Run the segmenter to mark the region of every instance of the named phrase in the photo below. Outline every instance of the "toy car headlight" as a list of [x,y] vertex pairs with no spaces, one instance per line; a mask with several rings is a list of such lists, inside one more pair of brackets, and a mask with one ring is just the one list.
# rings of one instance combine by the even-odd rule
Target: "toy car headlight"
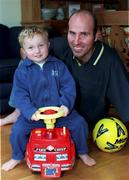
[[68,154],[57,154],[56,156],[56,160],[59,161],[69,160],[68,159]]
[[39,161],[46,161],[46,155],[44,154],[34,154],[34,160]]

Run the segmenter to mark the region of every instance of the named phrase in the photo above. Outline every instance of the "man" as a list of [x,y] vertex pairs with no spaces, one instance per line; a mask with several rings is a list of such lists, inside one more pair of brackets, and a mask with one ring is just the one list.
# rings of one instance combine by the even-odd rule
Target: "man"
[[76,82],[77,92],[76,108],[84,118],[88,120],[89,127],[92,128],[98,120],[106,116],[108,112],[111,102],[115,106],[120,115],[121,119],[126,123],[129,119],[129,75],[126,71],[122,62],[116,52],[108,46],[97,40],[97,29],[96,22],[94,18],[90,12],[83,10],[77,12],[70,17],[69,24],[68,35],[67,37],[70,48],[68,46],[66,41],[59,39],[53,39],[52,44],[52,50],[56,56],[60,57],[67,65],[73,76]]
[[[126,123],[129,119],[129,76],[126,71],[122,62],[117,54],[115,50],[111,49],[111,48],[100,41],[97,40],[97,27],[96,22],[92,14],[88,11],[84,10],[80,10],[75,13],[70,17],[69,22],[68,34],[67,39],[63,38],[58,38],[52,39],[51,44],[51,51],[54,55],[63,60],[68,67],[72,74],[76,82],[77,93],[77,97],[75,106],[78,111],[88,122],[89,128],[93,128],[96,122],[107,115],[110,105],[113,104],[116,108],[121,118]],[[13,113],[13,117],[19,115],[19,111]],[[5,122],[9,121],[12,118],[5,118]]]

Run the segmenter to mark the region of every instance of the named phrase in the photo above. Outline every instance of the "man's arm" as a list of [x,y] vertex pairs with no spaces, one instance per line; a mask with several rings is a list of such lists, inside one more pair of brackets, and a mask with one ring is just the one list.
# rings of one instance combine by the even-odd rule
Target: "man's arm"
[[63,57],[65,50],[66,52],[66,48],[67,50],[69,46],[68,45],[67,38],[63,37],[56,37],[58,38],[54,38],[50,39],[50,46],[49,50],[50,54],[51,54],[62,60],[62,55]]

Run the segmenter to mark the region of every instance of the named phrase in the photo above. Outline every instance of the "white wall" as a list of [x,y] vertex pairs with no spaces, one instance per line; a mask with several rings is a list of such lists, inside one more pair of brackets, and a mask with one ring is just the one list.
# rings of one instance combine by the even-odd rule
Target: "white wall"
[[21,4],[20,0],[0,0],[0,23],[6,25],[10,27],[20,25],[21,19]]

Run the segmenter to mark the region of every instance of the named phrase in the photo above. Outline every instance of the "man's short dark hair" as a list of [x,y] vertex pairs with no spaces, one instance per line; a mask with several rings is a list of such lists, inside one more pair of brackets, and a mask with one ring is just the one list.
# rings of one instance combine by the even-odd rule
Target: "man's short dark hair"
[[78,10],[72,14],[69,18],[69,21],[73,15],[82,13],[89,14],[93,19],[94,26],[93,33],[94,37],[96,34],[98,29],[97,20],[93,13],[92,12],[87,10],[81,9],[82,10]]

